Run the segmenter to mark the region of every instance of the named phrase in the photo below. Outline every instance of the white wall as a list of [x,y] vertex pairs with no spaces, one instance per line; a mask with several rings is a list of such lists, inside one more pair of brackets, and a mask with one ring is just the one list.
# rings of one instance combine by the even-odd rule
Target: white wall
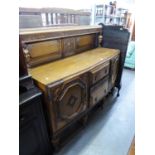
[[[88,0],[90,1],[86,0],[75,0],[77,1],[73,0],[20,0],[19,3],[19,7],[32,7],[36,8],[45,7],[57,7],[77,9],[90,9],[92,5],[100,3],[108,3],[111,1],[109,0]],[[134,0],[117,0],[119,6],[120,4],[120,7],[125,7],[125,6],[129,7],[127,6],[134,4]]]

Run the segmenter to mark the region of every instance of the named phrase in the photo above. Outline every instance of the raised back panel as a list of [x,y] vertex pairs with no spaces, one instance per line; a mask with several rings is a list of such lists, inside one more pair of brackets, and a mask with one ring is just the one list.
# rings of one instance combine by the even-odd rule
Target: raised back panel
[[96,41],[95,43],[96,35],[94,34],[89,34],[91,35],[86,35],[71,37],[62,39],[63,53],[63,57],[65,57],[73,55],[78,53],[83,52],[87,50],[89,50],[95,48],[96,44],[95,45]]
[[33,67],[53,61],[70,56],[76,54],[80,52],[84,52],[91,49],[96,48],[98,45],[98,36],[101,32],[102,31],[101,26],[70,26],[72,27],[46,28],[26,29],[20,30],[20,35],[25,55],[28,67]]
[[61,53],[62,50],[61,45],[61,40],[51,40],[53,41],[49,41],[39,42],[35,43],[27,44],[24,49],[24,52],[26,56],[27,63],[29,67],[33,67],[38,65],[40,64],[47,63],[47,62],[61,58],[62,54]]
[[95,48],[95,41],[96,37],[95,34],[90,34],[92,35],[86,35],[78,37],[76,37],[76,51],[79,52],[83,52],[84,50],[88,50],[94,48]]
[[63,45],[63,57],[74,55],[76,53],[75,50],[76,46],[75,37],[71,37],[62,39],[63,40],[62,43],[63,41],[62,47]]

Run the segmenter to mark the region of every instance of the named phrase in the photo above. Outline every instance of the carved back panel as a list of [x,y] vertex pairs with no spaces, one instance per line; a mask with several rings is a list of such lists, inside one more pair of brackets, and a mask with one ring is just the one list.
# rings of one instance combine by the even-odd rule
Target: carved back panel
[[24,54],[27,62],[28,67],[34,67],[43,64],[69,56],[95,48],[99,45],[97,45],[98,36],[101,30],[101,26],[90,27],[92,26],[86,26],[82,29],[81,25],[78,28],[74,27],[63,29],[64,28],[59,28],[55,29],[51,28],[35,30],[27,30],[20,32],[20,36],[22,40]]
[[62,49],[61,45],[61,41],[60,39],[58,40],[52,40],[43,42],[39,42],[28,44],[27,43],[24,47],[24,52],[28,66],[29,67],[33,67],[44,63],[45,62],[49,62],[53,60],[61,58],[61,53]]

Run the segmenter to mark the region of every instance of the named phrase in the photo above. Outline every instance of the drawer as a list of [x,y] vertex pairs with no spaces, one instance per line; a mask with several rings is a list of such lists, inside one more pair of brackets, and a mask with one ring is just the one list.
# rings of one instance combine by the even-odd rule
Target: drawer
[[90,71],[90,84],[93,84],[97,82],[103,78],[107,75],[109,74],[109,68],[110,64],[109,61],[96,67]]
[[90,106],[93,106],[94,105],[102,99],[105,97],[103,96],[106,96],[108,92],[108,78],[104,79],[103,80],[99,82],[94,86],[90,89]]

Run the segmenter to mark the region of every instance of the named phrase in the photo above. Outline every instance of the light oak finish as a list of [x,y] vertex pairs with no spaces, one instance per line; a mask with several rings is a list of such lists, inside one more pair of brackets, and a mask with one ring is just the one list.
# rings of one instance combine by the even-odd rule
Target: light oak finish
[[60,27],[44,28],[26,29],[20,29],[20,35],[23,42],[26,43],[38,41],[44,41],[50,39],[58,39],[66,37],[70,37],[90,34],[101,33],[102,33],[102,27],[98,25],[96,26],[72,26]]
[[118,73],[118,66],[120,51],[116,49],[105,48],[101,47],[102,45],[102,40],[104,36],[102,36],[102,30],[101,26],[78,26],[76,27],[57,28],[51,29],[52,28],[35,29],[37,30],[31,29],[23,31],[21,29],[20,35],[22,39],[23,47],[25,51],[25,56],[27,60],[27,64],[29,67],[28,71],[32,76],[34,80],[36,85],[41,89],[43,93],[45,110],[46,110],[51,142],[56,149],[61,142],[60,142],[65,136],[64,132],[70,130],[70,126],[77,122],[82,121],[82,125],[87,120],[88,114],[95,105],[105,98],[105,97],[112,89],[115,85]]
[[29,44],[26,45],[23,49],[24,53],[26,57],[26,62],[27,60],[28,67],[32,67],[45,63],[45,62],[49,62],[53,60],[61,58],[62,54],[61,53],[62,49],[61,44],[61,40],[52,40],[50,41],[40,42]]
[[87,45],[92,44],[92,43],[94,40],[93,41],[93,36],[91,35],[84,35],[86,36],[79,37],[77,38],[78,42],[77,46],[80,47]]
[[86,73],[73,77],[71,75],[71,77],[67,79],[62,81],[56,82],[47,86],[45,92],[46,93],[47,91],[48,95],[47,94],[46,98],[48,101],[46,102],[49,108],[48,109],[50,116],[50,120],[52,125],[51,127],[52,131],[50,132],[55,133],[56,133],[60,130],[67,125],[77,117],[83,112],[85,112],[88,108],[88,78],[87,73]]
[[98,25],[94,26],[74,26],[58,27],[52,27],[52,29],[47,27],[43,28],[34,28],[24,29],[20,29],[20,34],[23,35],[34,34],[43,33],[58,32],[74,31],[81,30],[90,30],[100,28],[102,27]]
[[75,76],[78,74],[89,71],[91,69],[92,69],[100,64],[101,64],[109,60],[119,54],[119,51],[114,49],[102,48],[96,48],[96,49],[85,52],[65,59],[43,65],[35,68],[29,69],[29,72],[36,81],[38,81],[44,85],[50,84],[68,77],[69,76]]
[[96,104],[107,95],[108,91],[108,78],[107,78],[103,79],[103,80],[99,82],[94,86],[90,89],[90,106],[94,106]]
[[75,27],[54,28],[44,28],[23,30],[20,31],[20,36],[22,39],[23,48],[27,63],[28,67],[34,67],[53,61],[66,57],[77,54],[81,52],[85,52],[87,50],[93,49],[97,47],[98,41],[98,35],[101,34],[101,27],[99,26],[90,26],[92,27],[86,26],[77,26]]
[[93,84],[105,77],[105,76],[109,74],[110,64],[110,63],[108,60],[107,62],[100,65],[99,65],[91,70],[90,71],[90,84]]
[[59,41],[55,40],[57,41],[49,41],[37,43],[32,44],[28,45],[28,49],[31,57],[34,58],[39,57],[43,55],[47,55],[57,52],[61,51],[60,50]]

